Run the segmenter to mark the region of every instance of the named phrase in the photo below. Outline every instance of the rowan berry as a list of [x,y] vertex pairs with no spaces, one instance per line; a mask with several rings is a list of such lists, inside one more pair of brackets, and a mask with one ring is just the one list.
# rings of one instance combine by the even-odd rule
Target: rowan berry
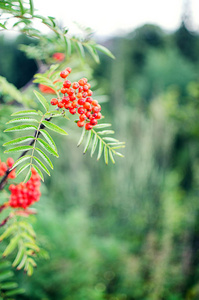
[[103,118],[102,117],[102,114],[99,112],[98,112],[96,117],[94,118],[99,119]]
[[67,67],[66,70],[68,73],[71,73],[72,69],[69,67]]
[[67,81],[64,81],[63,86],[65,88],[69,88],[71,86],[71,82],[69,80],[65,80]]
[[78,82],[80,86],[84,86],[85,85],[87,81],[86,82],[85,78],[83,78],[78,81]]
[[10,157],[9,157],[6,162],[8,167],[11,168],[12,167],[14,163],[14,159]]
[[97,105],[98,106],[94,106],[93,105],[92,110],[94,113],[98,113],[101,109],[101,106]]
[[85,110],[83,107],[79,107],[78,110],[79,115],[80,114],[84,114]]
[[85,114],[82,114],[79,116],[79,120],[82,121],[86,120],[86,118],[87,118]]
[[84,91],[88,91],[89,89],[88,83],[87,85],[86,83],[83,87],[83,89]]
[[72,107],[75,108],[79,107],[78,106],[78,105],[77,101],[73,101],[72,103]]
[[72,108],[72,103],[69,102],[65,104],[64,107],[67,109]]
[[60,72],[60,77],[65,78],[69,75],[69,74],[68,70],[65,70]]
[[83,127],[84,125],[84,121],[78,121],[77,124],[78,127]]
[[73,90],[74,89],[78,89],[79,87],[79,86],[78,82],[74,82],[72,85]]
[[85,126],[86,131],[87,130],[91,130],[93,127],[90,123],[86,123]]
[[82,95],[83,98],[86,98],[87,96],[87,92],[83,92]]
[[97,106],[98,105],[98,101],[96,100],[94,100],[90,103],[94,106]]
[[51,105],[57,105],[58,104],[58,100],[56,98],[52,98],[51,101]]
[[75,108],[69,108],[69,112],[74,115],[75,113],[76,115],[76,111]]
[[93,125],[93,126],[97,124],[97,120],[95,118],[91,118],[90,120],[90,124]]
[[90,111],[91,111],[92,108],[90,103],[89,102],[85,102],[83,106],[84,108]]
[[63,87],[62,87],[60,91],[62,94],[66,94],[68,92],[67,88]]
[[79,99],[83,98],[82,97],[82,93],[79,93],[75,96]]
[[64,103],[60,101],[59,101],[57,105],[59,108],[63,108],[64,107]]
[[88,97],[86,99],[87,102],[92,103],[93,99],[94,98]]
[[90,90],[88,90],[87,94],[88,96],[92,96],[93,92]]
[[78,99],[78,103],[79,105],[83,105],[85,102],[85,100],[81,98],[82,99]]

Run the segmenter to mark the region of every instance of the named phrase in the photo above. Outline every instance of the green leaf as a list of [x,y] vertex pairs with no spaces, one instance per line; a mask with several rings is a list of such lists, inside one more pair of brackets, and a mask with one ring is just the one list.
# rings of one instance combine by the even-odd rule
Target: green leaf
[[20,248],[19,246],[19,249],[14,261],[12,264],[13,267],[16,267],[21,261],[24,255],[24,251],[25,253],[24,248],[22,245]]
[[51,154],[57,157],[59,157],[59,156],[55,150],[44,141],[42,139],[38,138],[37,140],[43,147],[43,148]]
[[79,41],[76,41],[75,44],[80,55],[84,60],[85,54],[84,49],[82,45]]
[[96,149],[98,141],[97,135],[95,135],[93,141],[91,152],[91,157],[92,157]]
[[6,280],[7,280],[13,277],[14,273],[11,271],[5,270],[7,271],[2,271],[0,274],[0,282]]
[[100,135],[112,134],[116,133],[112,130],[104,130],[102,131],[101,131],[96,132]]
[[17,267],[17,270],[19,270],[23,268],[25,264],[27,259],[27,255],[24,255],[20,263]]
[[44,96],[39,93],[40,92],[34,91],[34,93],[38,99],[45,109],[47,112],[49,109],[49,105],[47,101],[44,97]]
[[81,144],[84,138],[86,131],[84,126],[82,132],[82,133],[80,137],[80,139],[77,145],[78,148]]
[[66,53],[68,57],[71,55],[71,43],[70,39],[65,36],[64,37],[64,41],[66,48]]
[[53,165],[51,161],[48,157],[41,149],[37,148],[34,149],[40,154],[40,155],[44,160],[51,168],[52,169],[53,169]]
[[107,166],[108,164],[108,150],[106,144],[104,147],[104,159]]
[[88,134],[87,140],[83,153],[85,154],[87,151],[89,147],[91,140],[93,132],[90,130]]
[[13,169],[18,165],[29,158],[31,158],[31,155],[25,155],[21,157],[13,164],[12,169]]
[[104,144],[102,140],[100,140],[99,149],[97,159],[98,161],[100,159],[103,149]]
[[103,137],[102,139],[105,141],[116,142],[120,142],[116,139],[111,137]]
[[43,182],[44,182],[44,178],[42,172],[41,171],[36,165],[32,164],[33,167],[37,172]]
[[115,163],[115,162],[111,149],[109,149],[109,155],[111,160],[114,165]]
[[16,177],[22,172],[29,166],[30,166],[30,163],[26,163],[26,164],[22,166],[22,167],[18,169],[16,173]]
[[33,159],[34,157],[34,161],[35,159],[37,163],[40,167],[41,168],[50,176],[50,172],[49,171],[46,167],[38,158],[34,156]]
[[22,1],[20,0],[18,0],[20,6],[21,14],[23,15],[25,11],[23,5]]
[[30,6],[30,13],[33,17],[34,13],[34,5],[32,0],[29,0]]
[[103,124],[98,124],[94,126],[95,129],[99,129],[108,127],[112,126],[112,124],[106,123],[101,123]]
[[50,135],[46,130],[42,129],[40,131],[46,140],[53,149],[57,152],[57,149],[56,145],[54,141]]
[[26,245],[24,246],[31,249],[37,252],[41,251],[40,250],[40,248],[35,244],[27,242],[28,243],[23,244]]
[[25,178],[23,182],[26,183],[31,177],[32,173],[31,172],[31,168],[29,168],[28,173],[27,173]]
[[58,126],[53,123],[46,121],[42,121],[42,124],[46,125],[44,126],[51,130],[63,135],[68,135],[68,133],[64,130]]
[[84,45],[87,49],[95,61],[96,63],[100,63],[99,55],[98,54],[96,50],[90,45],[85,43]]
[[3,253],[3,257],[8,256],[10,254],[17,248],[18,242],[20,238],[20,236],[18,235],[14,236],[10,241],[10,242]]
[[33,270],[34,270],[32,265],[30,264],[29,263],[27,270],[27,275],[30,276],[33,274]]
[[11,291],[7,292],[5,292],[5,294],[7,297],[14,296],[19,294],[23,294],[25,292],[24,289],[20,288],[16,289],[15,289]]
[[20,125],[10,128],[7,129],[3,131],[5,132],[19,131],[28,130],[33,130],[31,129],[37,130],[37,127],[33,125]]
[[109,50],[105,47],[101,45],[97,44],[95,46],[96,49],[110,57],[114,59],[115,59],[115,56],[109,51],[111,50]]
[[28,231],[26,232],[30,232],[28,233],[35,238],[36,236],[36,234],[33,228],[32,229],[32,225],[29,223],[24,221],[20,221],[22,222],[19,222],[19,225],[22,229]]
[[2,145],[5,146],[12,145],[14,144],[18,144],[29,141],[34,139],[34,137],[32,136],[26,136],[24,137],[20,137],[13,140],[7,142]]
[[115,151],[114,150],[114,154],[121,157],[123,157],[125,156],[120,153]]
[[22,115],[39,115],[39,113],[35,110],[22,110],[24,111],[19,111],[12,114],[11,116],[16,116],[19,115],[17,116]]
[[39,123],[38,120],[32,118],[26,117],[22,117],[14,119],[13,119],[7,122],[6,124],[14,123],[19,122],[28,122],[26,121],[30,122],[34,122]]
[[17,226],[14,224],[10,226],[3,232],[3,233],[0,237],[0,241],[1,241],[9,236],[15,231],[17,230]]
[[5,290],[13,289],[18,287],[18,284],[15,282],[5,282],[7,283],[2,283],[0,287],[1,287],[2,290],[6,289]]
[[4,153],[12,153],[22,151],[27,151],[33,149],[33,146],[27,145],[25,146],[20,146],[9,149],[4,151]]

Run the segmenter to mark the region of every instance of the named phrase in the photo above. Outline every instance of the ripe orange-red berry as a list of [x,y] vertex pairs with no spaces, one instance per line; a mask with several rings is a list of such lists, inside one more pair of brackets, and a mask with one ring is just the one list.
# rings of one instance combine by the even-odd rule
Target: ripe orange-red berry
[[78,82],[74,82],[72,85],[72,88],[75,89],[79,88],[79,86]]
[[87,130],[91,130],[93,127],[90,123],[86,123],[85,126],[86,131]]
[[83,127],[84,125],[84,121],[78,121],[77,124],[78,127]]
[[51,105],[57,105],[58,104],[58,100],[56,98],[52,98],[51,101]]
[[93,126],[97,124],[97,120],[95,118],[91,118],[90,120],[90,124],[93,125]]
[[84,114],[85,110],[83,107],[79,107],[78,110],[79,115],[80,114]]
[[65,78],[69,75],[69,72],[66,70],[62,71],[61,70],[60,77]]
[[64,81],[63,86],[65,88],[69,88],[71,86],[71,82],[69,80],[65,80],[67,81]]
[[75,108],[69,108],[69,112],[74,115],[75,113],[76,115],[76,111]]

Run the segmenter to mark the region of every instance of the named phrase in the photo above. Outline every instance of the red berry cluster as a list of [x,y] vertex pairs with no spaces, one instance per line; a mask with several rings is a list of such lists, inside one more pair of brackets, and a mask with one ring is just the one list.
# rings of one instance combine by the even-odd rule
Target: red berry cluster
[[35,202],[40,200],[39,199],[41,194],[39,188],[41,183],[40,182],[40,177],[35,170],[35,169],[32,168],[32,172],[30,180],[25,183],[20,183],[17,185],[12,184],[10,185],[9,190],[11,191],[11,195],[9,201],[9,205],[14,208],[22,208],[26,209],[27,207],[31,205]]
[[90,90],[91,86],[88,82],[87,78],[82,78],[77,82],[72,82],[65,79],[70,73],[72,69],[68,67],[60,73],[60,77],[64,79],[63,85],[60,91],[63,95],[62,99],[56,98],[51,99],[51,104],[56,105],[60,108],[64,108],[68,110],[73,115],[77,113],[79,115],[79,119],[77,123],[77,127],[83,127],[84,125],[86,130],[91,130],[98,122],[97,120],[102,118],[101,112],[101,106],[99,105],[97,100],[93,100],[92,95],[92,91]]
[[[1,159],[0,162],[0,177],[5,175],[6,171],[13,166],[14,162],[14,160],[10,157],[9,157],[6,162],[5,164],[5,162],[1,162]],[[13,170],[9,173],[8,178],[13,179],[16,177],[15,174],[15,170]]]

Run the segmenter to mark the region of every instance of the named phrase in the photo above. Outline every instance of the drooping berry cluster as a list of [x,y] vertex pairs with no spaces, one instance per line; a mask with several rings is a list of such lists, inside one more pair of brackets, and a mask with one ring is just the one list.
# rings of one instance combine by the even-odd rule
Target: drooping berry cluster
[[60,73],[60,77],[64,79],[63,85],[60,91],[63,95],[61,99],[59,98],[55,98],[51,99],[51,105],[57,105],[58,108],[64,108],[68,110],[73,115],[77,113],[79,115],[79,119],[77,123],[77,127],[85,127],[86,130],[90,130],[99,122],[96,120],[101,119],[102,116],[100,112],[102,107],[99,105],[97,100],[93,100],[92,95],[91,86],[88,82],[87,78],[82,78],[77,82],[72,82],[66,79],[69,74],[70,74],[72,69],[68,67]]
[[[5,175],[6,171],[13,166],[14,162],[14,160],[10,157],[9,157],[6,162],[5,164],[5,162],[1,162],[1,159],[0,162],[0,177]],[[9,173],[8,178],[13,179],[15,178],[15,170],[13,170]]]
[[40,200],[39,199],[41,194],[39,188],[41,183],[40,181],[40,177],[35,170],[35,169],[32,168],[31,173],[32,171],[31,178],[25,183],[20,183],[17,185],[11,184],[9,188],[11,195],[9,201],[9,205],[14,208],[24,208],[24,209],[31,205],[35,202]]

